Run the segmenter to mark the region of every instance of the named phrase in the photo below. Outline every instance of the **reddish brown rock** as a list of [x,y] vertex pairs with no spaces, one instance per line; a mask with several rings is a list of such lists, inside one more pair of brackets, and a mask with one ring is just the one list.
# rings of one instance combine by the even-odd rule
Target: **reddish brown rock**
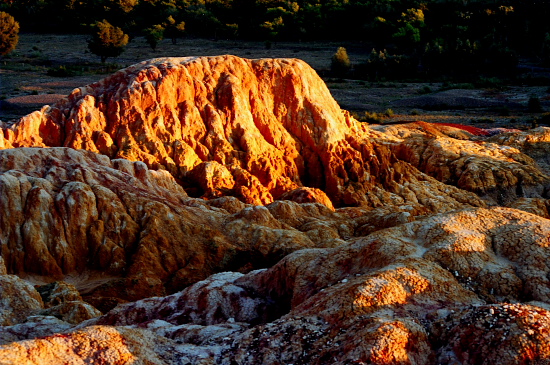
[[490,138],[488,141],[501,145],[517,149],[530,157],[537,162],[538,168],[547,175],[550,175],[550,166],[548,158],[549,149],[548,142],[550,142],[550,128],[546,127],[539,127],[537,128],[522,132],[518,131],[505,133],[500,134]]
[[442,345],[437,352],[437,362],[445,364],[459,363],[464,364],[514,364],[547,363],[550,358],[550,350],[547,345],[550,340],[550,311],[537,305],[523,304],[512,304],[504,303],[466,308],[456,313],[449,313],[434,324],[432,328],[433,340]]
[[547,199],[539,198],[519,198],[508,205],[509,207],[527,212],[538,215],[544,218],[550,218],[550,214],[548,210],[548,207],[550,203]]
[[[104,154],[110,157],[144,162],[151,169],[165,169],[179,179],[192,196],[202,196],[209,199],[227,195],[235,196],[248,204],[267,204],[283,196],[302,202],[319,202],[328,206],[359,205],[375,207],[390,204],[420,204],[430,211],[468,204],[479,206],[483,204],[476,198],[463,192],[449,192],[447,187],[433,182],[428,183],[433,194],[414,191],[403,186],[411,182],[422,191],[426,191],[426,177],[408,164],[398,160],[385,142],[373,143],[376,138],[366,126],[356,121],[338,107],[324,83],[308,65],[296,59],[270,59],[248,60],[230,56],[154,59],[122,70],[100,82],[76,90],[63,101],[26,116],[10,127],[4,126],[4,147],[41,146],[65,146]],[[438,201],[433,196],[449,196],[449,202]],[[454,204],[458,195],[463,195],[459,205]]]
[[49,284],[40,286],[36,288],[40,294],[44,302],[45,309],[38,313],[43,316],[53,316],[71,324],[77,324],[89,319],[102,315],[101,312],[88,303],[84,302],[79,292],[73,285],[62,282],[56,282]]
[[230,269],[248,270],[271,265],[295,249],[315,246],[305,233],[279,223],[265,207],[248,207],[239,202],[233,209],[219,201],[218,205],[230,209],[217,208],[214,200],[210,205],[201,200],[190,199],[168,172],[149,170],[144,163],[119,159],[111,160],[105,156],[85,151],[62,148],[18,148],[0,151],[0,207],[5,214],[0,215],[0,240],[3,260],[7,271],[29,279],[44,280],[58,280],[68,278],[81,290],[85,290],[87,300],[104,310],[103,300],[116,303],[120,300],[132,300],[177,290],[219,271]]
[[39,310],[43,308],[43,303],[40,296],[30,284],[13,275],[0,275],[0,326],[7,326],[16,324],[24,321],[29,315],[37,314]]
[[[193,343],[194,353],[213,364],[262,364],[280,361],[287,363],[302,361],[309,364],[344,363],[401,363],[403,359],[418,363],[467,363],[512,364],[548,360],[550,355],[540,343],[547,343],[548,301],[545,284],[549,271],[537,258],[548,256],[547,238],[550,227],[548,220],[512,209],[497,208],[470,210],[439,215],[380,231],[337,248],[301,250],[291,254],[272,268],[247,274],[221,273],[168,297],[147,299],[118,307],[106,315],[81,324],[78,331],[68,335],[68,341],[92,341],[97,333],[116,331],[131,343],[138,332],[131,332],[128,327],[147,329],[139,335],[159,339],[157,346],[144,341],[145,348],[136,353],[139,361],[148,361],[152,349],[163,355],[173,340],[189,344],[173,350],[182,357]],[[101,361],[100,352],[118,347],[114,344],[98,343],[92,347],[95,359]],[[18,354],[18,344],[12,344],[0,353],[0,359]],[[43,343],[37,340],[23,345],[41,354]],[[61,348],[71,351],[74,345],[60,344]],[[533,298],[540,301],[521,303],[525,298]],[[54,336],[48,340],[49,346],[56,341]],[[24,354],[14,358],[26,359]],[[489,305],[485,301],[498,302]]]
[[324,205],[328,207],[329,209],[334,210],[334,207],[331,201],[323,191],[319,189],[313,188],[302,187],[285,193],[279,198],[282,200],[291,200],[300,203],[319,203]]
[[400,138],[398,141],[391,141],[398,158],[411,164],[423,172],[447,184],[455,186],[465,190],[474,192],[492,204],[506,205],[521,197],[534,198],[543,197],[550,183],[550,179],[547,173],[548,169],[542,170],[532,157],[540,156],[541,152],[533,153],[535,143],[528,146],[522,145],[521,141],[544,138],[540,132],[532,137],[526,137],[524,132],[522,140],[520,136],[511,138],[509,142],[503,142],[507,137],[501,136],[486,140],[468,140],[451,137],[447,127],[438,127],[438,125],[420,122],[403,125],[379,128],[377,129]]

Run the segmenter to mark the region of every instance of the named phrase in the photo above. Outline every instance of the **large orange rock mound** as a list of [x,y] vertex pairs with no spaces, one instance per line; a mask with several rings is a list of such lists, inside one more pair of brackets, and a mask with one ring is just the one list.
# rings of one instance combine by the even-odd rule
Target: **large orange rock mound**
[[[251,203],[265,204],[307,182],[314,187],[325,187],[330,183],[334,199],[338,189],[330,179],[334,179],[347,154],[352,154],[349,163],[357,165],[362,158],[361,152],[353,150],[346,140],[351,131],[348,117],[340,109],[321,80],[309,66],[299,60],[246,60],[231,56],[203,58],[170,58],[147,61],[121,71],[99,83],[75,90],[64,102],[26,117],[4,132],[5,146],[63,146],[105,154],[109,157],[143,161],[151,167],[166,169],[179,178],[188,178],[201,193],[208,197],[223,195],[227,190]],[[340,173],[345,181],[349,173],[361,174],[361,167],[351,167]]]
[[[308,65],[297,59],[270,59],[248,60],[230,56],[193,58],[166,58],[150,60],[120,71],[96,84],[77,89],[62,102],[28,115],[0,133],[0,148],[64,146],[104,154],[111,158],[123,158],[146,163],[149,168],[166,170],[179,180],[190,195],[210,198],[228,195],[236,196],[246,203],[267,204],[282,196],[301,197],[302,193],[294,194],[293,190],[305,187],[316,189],[315,199],[331,206],[354,205],[380,206],[385,204],[418,203],[432,207],[421,200],[437,200],[436,196],[451,196],[451,209],[466,203],[481,205],[475,197],[449,191],[406,163],[398,160],[386,144],[387,135],[382,143],[376,143],[375,133],[340,109],[324,83]],[[431,186],[420,194],[428,197],[417,199],[415,189],[402,188],[403,183],[412,181]]]

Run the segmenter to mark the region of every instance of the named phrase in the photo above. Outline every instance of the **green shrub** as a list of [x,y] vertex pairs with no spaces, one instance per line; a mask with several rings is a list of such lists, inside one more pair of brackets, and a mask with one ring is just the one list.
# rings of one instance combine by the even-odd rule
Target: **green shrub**
[[424,86],[416,92],[419,94],[428,94],[433,92],[431,88],[428,86]]
[[344,76],[349,72],[351,68],[351,63],[347,51],[344,47],[339,47],[336,52],[332,57],[331,66],[331,70],[333,74],[340,77]]
[[74,66],[70,65],[69,66],[61,65],[61,66],[50,68],[46,71],[48,76],[59,77],[70,77],[80,75],[84,74],[83,73],[85,68],[83,67],[79,67],[75,65]]
[[164,39],[164,32],[165,30],[163,26],[159,24],[158,24],[144,30],[144,32],[145,38],[147,42],[153,50],[154,51],[156,51],[156,48],[159,42]]
[[487,88],[501,90],[505,89],[504,81],[501,79],[497,77],[481,77],[475,82],[475,86],[478,88]]
[[59,77],[65,77],[72,76],[68,69],[64,66],[60,66],[56,68],[50,68],[47,70],[47,74],[48,76]]
[[92,39],[88,41],[88,47],[93,54],[99,55],[103,64],[108,57],[117,57],[122,53],[129,40],[128,35],[123,32],[120,28],[112,26],[108,21],[104,20],[94,24],[95,31],[92,36]]
[[384,119],[388,118],[394,115],[394,113],[391,109],[387,109],[384,113],[379,113],[366,111],[362,113],[353,112],[352,115],[355,119],[361,122],[368,123],[376,124],[380,124],[384,122]]
[[392,55],[386,50],[379,51],[372,49],[367,61],[354,68],[356,76],[360,78],[365,78],[370,80],[399,79],[409,79],[416,74],[417,68],[414,58],[406,55]]
[[503,106],[501,107],[496,107],[493,109],[495,113],[496,113],[500,116],[510,116],[510,110],[507,106]]

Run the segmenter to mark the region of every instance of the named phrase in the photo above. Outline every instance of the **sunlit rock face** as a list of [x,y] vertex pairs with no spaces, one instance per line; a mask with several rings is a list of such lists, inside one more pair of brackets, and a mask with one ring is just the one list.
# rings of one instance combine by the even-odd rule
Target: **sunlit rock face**
[[489,137],[474,136],[464,129],[420,122],[405,125],[375,126],[359,123],[338,107],[320,77],[304,62],[292,59],[247,60],[231,56],[153,59],[124,69],[98,83],[77,89],[64,100],[10,124],[0,124],[0,364],[51,364],[74,363],[119,364],[512,364],[549,362],[550,289],[550,234],[546,145],[550,131],[544,128]]
[[[95,304],[108,299],[132,300],[180,289],[220,270],[251,269],[273,264],[285,255],[299,248],[339,244],[342,240],[323,242],[275,219],[267,207],[259,206],[247,206],[234,198],[209,201],[210,205],[200,199],[191,199],[166,170],[149,170],[144,163],[118,159],[112,160],[105,156],[86,151],[67,148],[14,148],[0,151],[0,228],[0,238],[3,261],[8,272],[40,282],[45,278],[49,280],[72,280],[78,286],[85,287],[88,300]],[[334,238],[341,238],[337,230]],[[301,218],[308,219],[307,212]]]
[[[101,153],[111,158],[120,158],[144,162],[149,168],[166,170],[182,182],[189,195],[209,198],[230,195],[250,204],[267,204],[297,189],[305,187],[321,190],[327,197],[317,194],[317,200],[335,206],[374,206],[418,203],[431,211],[434,203],[438,209],[454,208],[466,202],[479,206],[474,196],[455,191],[436,183],[405,162],[398,160],[388,144],[393,138],[373,132],[341,110],[318,75],[304,62],[293,59],[269,59],[247,60],[232,56],[154,59],[122,70],[96,84],[77,89],[62,102],[28,115],[9,128],[4,129],[2,147],[38,146],[43,147],[61,146]],[[418,188],[402,187],[408,183],[416,184]],[[435,198],[444,195],[447,201]]]

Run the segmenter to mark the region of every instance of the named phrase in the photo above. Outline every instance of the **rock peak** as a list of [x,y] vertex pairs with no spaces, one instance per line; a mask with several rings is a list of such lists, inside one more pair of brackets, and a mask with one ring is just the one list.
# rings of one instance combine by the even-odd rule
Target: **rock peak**
[[[99,82],[73,91],[66,99],[57,104],[26,116],[4,132],[4,145],[8,147],[37,146],[63,146],[105,154],[109,157],[143,161],[150,167],[166,169],[178,178],[185,180],[207,198],[220,195],[219,190],[228,189],[248,203],[269,204],[274,198],[303,185],[303,181],[313,180],[314,186],[324,188],[327,182],[318,177],[330,158],[324,153],[344,143],[349,131],[349,118],[338,106],[323,82],[309,66],[302,61],[294,59],[267,59],[249,60],[231,56],[211,57],[160,58],[146,61],[122,70]],[[205,171],[218,173],[223,176],[218,185],[207,187],[203,180]],[[303,158],[304,151],[312,155],[313,164]]]

